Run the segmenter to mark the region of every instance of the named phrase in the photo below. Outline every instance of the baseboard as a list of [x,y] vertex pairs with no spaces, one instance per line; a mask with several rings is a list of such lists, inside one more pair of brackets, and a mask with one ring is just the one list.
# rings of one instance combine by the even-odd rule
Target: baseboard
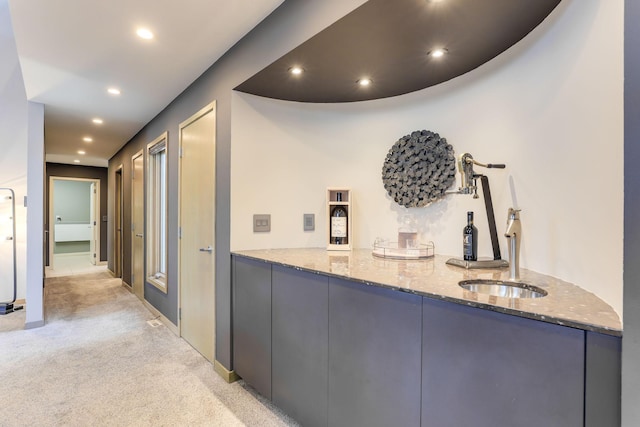
[[214,371],[224,379],[228,383],[232,383],[239,380],[240,378],[236,372],[232,370],[232,371],[227,370],[218,360],[214,360]]
[[123,286],[124,286],[130,291],[132,291],[132,285],[128,284],[126,281],[122,280],[122,282]]
[[39,321],[26,322],[25,325],[24,329],[32,329],[36,328],[43,327],[45,324],[44,320],[37,320]]
[[55,257],[69,257],[90,256],[90,252],[71,252],[69,253],[64,253],[54,254]]
[[144,306],[155,316],[160,319],[165,326],[172,332],[177,336],[180,336],[179,330],[177,326],[175,325],[159,311],[149,303],[145,300],[142,300]]

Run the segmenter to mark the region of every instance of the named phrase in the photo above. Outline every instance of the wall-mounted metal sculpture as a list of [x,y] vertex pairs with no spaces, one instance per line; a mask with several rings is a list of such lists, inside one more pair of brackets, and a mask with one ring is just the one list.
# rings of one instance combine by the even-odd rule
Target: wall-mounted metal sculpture
[[382,170],[382,178],[384,186],[391,198],[400,205],[407,207],[422,207],[442,198],[455,181],[456,167],[456,160],[453,148],[447,141],[438,134],[427,130],[413,132],[401,138],[392,146],[387,155]]

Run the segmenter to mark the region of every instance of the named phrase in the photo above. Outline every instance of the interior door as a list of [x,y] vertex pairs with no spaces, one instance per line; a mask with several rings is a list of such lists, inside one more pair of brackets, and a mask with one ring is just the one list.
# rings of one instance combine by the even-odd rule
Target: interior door
[[96,209],[96,183],[92,182],[90,185],[90,193],[89,197],[90,203],[90,226],[91,230],[90,247],[89,254],[90,252],[90,260],[91,264],[96,265],[97,259],[96,251],[97,243],[97,232]]
[[144,182],[143,153],[141,151],[132,157],[132,205],[131,219],[132,263],[131,279],[133,291],[140,299],[144,299],[144,193]]
[[215,360],[215,164],[215,139],[216,123],[214,102],[200,111],[180,125],[180,239],[180,264],[179,268],[180,292],[180,332],[182,337],[211,362]]
[[123,185],[122,178],[122,167],[119,167],[115,174],[115,198],[114,245],[114,262],[113,264],[115,276],[121,278],[122,276],[122,220],[123,215],[122,198],[122,189]]

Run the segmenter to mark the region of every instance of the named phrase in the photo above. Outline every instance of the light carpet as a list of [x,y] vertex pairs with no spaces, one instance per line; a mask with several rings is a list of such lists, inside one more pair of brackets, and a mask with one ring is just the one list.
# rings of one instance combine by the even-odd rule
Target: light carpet
[[45,327],[24,331],[24,311],[0,317],[0,426],[293,426],[297,424],[241,381],[229,385],[215,373],[211,364],[188,344],[163,326],[152,327],[146,322],[154,317],[138,299],[121,285],[120,279],[114,279],[107,272],[89,275],[47,278],[45,284]]

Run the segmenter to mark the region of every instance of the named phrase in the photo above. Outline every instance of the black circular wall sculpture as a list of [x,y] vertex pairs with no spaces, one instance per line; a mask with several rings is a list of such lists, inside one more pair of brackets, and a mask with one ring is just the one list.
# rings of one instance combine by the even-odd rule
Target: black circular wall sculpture
[[455,154],[452,146],[437,133],[426,130],[413,132],[401,138],[392,146],[387,155],[382,170],[382,178],[384,186],[390,197],[399,204],[406,207],[423,207],[443,197],[446,191],[455,182],[456,164]]

